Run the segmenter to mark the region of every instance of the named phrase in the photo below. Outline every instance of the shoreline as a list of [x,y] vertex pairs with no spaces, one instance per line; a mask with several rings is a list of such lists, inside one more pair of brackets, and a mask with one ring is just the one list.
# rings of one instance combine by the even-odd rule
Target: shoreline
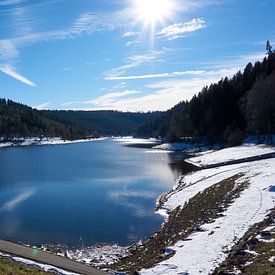
[[20,138],[10,141],[0,141],[0,149],[4,148],[19,147],[35,146],[56,145],[66,145],[78,143],[92,142],[95,141],[107,140],[109,138],[107,137],[82,139],[70,140],[63,139],[59,137],[45,138],[39,138],[35,137],[37,138]]
[[[274,158],[265,159],[200,170],[179,177],[172,189],[159,197],[156,201],[156,213],[166,217],[163,225],[149,240],[132,252],[131,256],[126,259],[122,259],[117,265],[112,266],[113,270],[125,271],[131,274],[138,270],[140,274],[175,274],[187,272],[191,274],[206,273],[211,273],[228,255],[226,251],[230,251],[231,247],[239,240],[252,225],[263,220],[270,212],[273,206],[272,197],[273,188],[270,188],[275,178],[275,173],[273,169],[275,162]],[[233,192],[237,195],[225,203],[221,200],[218,207],[214,207],[217,216],[205,220],[203,212],[200,221],[195,225],[188,225],[197,215],[192,215],[185,221],[186,214],[191,210],[196,200],[203,201],[212,191],[214,202],[217,193],[222,192],[225,186],[230,186],[231,190],[224,194],[224,199]],[[226,152],[224,159],[244,159],[242,153],[246,153],[246,145],[198,154],[197,158],[207,156],[213,162],[219,163],[217,156]],[[257,144],[249,147],[251,153],[261,155],[263,148]],[[198,208],[195,212],[205,208],[205,213],[210,210],[204,204],[198,203]],[[206,248],[214,245],[215,249],[208,251],[207,258],[203,253]],[[186,229],[178,230],[179,222],[186,223]],[[274,150],[274,146],[262,146],[266,149]],[[239,213],[238,209],[243,209],[244,213]]]

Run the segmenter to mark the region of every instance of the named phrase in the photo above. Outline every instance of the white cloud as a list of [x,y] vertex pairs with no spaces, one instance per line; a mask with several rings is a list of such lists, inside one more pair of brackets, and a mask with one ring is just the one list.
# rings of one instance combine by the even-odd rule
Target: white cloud
[[4,60],[6,61],[12,58],[18,57],[19,53],[19,48],[34,43],[41,41],[49,41],[56,40],[73,39],[77,37],[86,33],[91,33],[98,32],[106,30],[112,30],[118,25],[115,23],[115,19],[111,20],[109,15],[101,15],[89,13],[84,13],[75,20],[69,28],[65,29],[56,30],[45,32],[33,32],[30,26],[27,32],[27,25],[25,21],[17,24],[17,28],[21,28],[24,29],[23,35],[19,35],[13,38],[5,39],[0,40],[0,60]]
[[144,91],[145,90],[151,89],[150,94],[138,96],[139,97],[123,98],[118,98],[114,101],[110,101],[109,104],[102,105],[98,104],[95,109],[112,109],[122,111],[164,111],[172,107],[181,101],[186,100],[190,100],[193,96],[201,91],[203,87],[208,86],[213,83],[217,82],[222,78],[226,76],[231,77],[237,72],[238,68],[234,67],[235,68],[224,68],[216,70],[212,70],[206,71],[197,77],[185,79],[170,79],[162,81],[151,83],[144,87]]
[[12,211],[14,209],[20,204],[28,199],[32,196],[34,195],[35,191],[32,189],[28,190],[26,190],[22,193],[18,195],[9,201],[4,204],[2,208],[3,209],[8,211]]
[[3,65],[5,66],[0,66],[0,71],[7,75],[8,75],[13,78],[25,84],[30,86],[34,87],[38,86],[35,83],[23,76],[16,72],[12,67],[8,65]]
[[0,60],[11,60],[17,58],[19,55],[19,53],[17,49],[15,44],[10,40],[6,39],[7,40],[0,40]]
[[32,108],[38,109],[36,110],[40,110],[49,109],[47,108],[51,105],[50,104],[49,102],[45,102],[47,103],[43,103],[35,106]]
[[139,44],[141,41],[137,40],[133,41],[130,41],[125,44],[127,48],[128,47],[129,47],[133,45]]
[[154,62],[160,62],[159,57],[163,52],[164,51],[152,51],[152,52],[141,55],[133,55],[129,57],[125,65],[120,66],[116,68],[111,69],[110,71],[105,73],[106,76],[104,77],[107,79],[113,77],[121,76],[121,75],[126,73],[128,69],[134,68],[142,65]]
[[109,93],[95,99],[88,101],[84,102],[85,104],[89,104],[94,105],[98,107],[107,108],[107,109],[112,105],[119,99],[117,98],[123,98],[133,95],[141,93],[140,91],[132,90],[126,90],[128,91]]
[[165,37],[169,39],[169,40],[173,40],[182,37],[184,34],[196,31],[202,29],[206,27],[206,22],[203,20],[205,19],[197,18],[199,19],[194,19],[188,22],[182,23],[176,23],[172,25],[170,25],[164,28],[156,34],[160,37]]
[[116,98],[116,100],[97,100],[90,103],[97,103],[95,107],[90,108],[86,108],[83,110],[96,110],[109,109],[121,111],[143,112],[150,111],[164,111],[172,107],[181,101],[186,100],[190,100],[196,93],[200,92],[203,87],[208,85],[219,80],[218,77],[207,76],[204,78],[181,79],[173,80],[169,80],[160,82],[152,83],[144,88],[148,88],[156,90],[149,94],[136,97],[126,98]]
[[123,37],[130,37],[134,36],[139,35],[139,32],[125,32],[124,34],[123,32]]
[[[42,41],[59,40],[68,39],[72,39],[76,37],[85,33],[91,33],[99,31],[107,30],[111,30],[115,28],[115,20],[111,21],[107,15],[101,16],[95,14],[89,13],[84,13],[78,18],[74,21],[71,27],[63,30],[57,30],[46,32],[33,32],[32,28],[27,19],[25,15],[25,9],[21,8],[17,8],[12,11],[16,13],[16,26],[17,33],[21,34],[13,38],[5,39],[0,40],[0,62],[6,63],[8,64],[3,66],[0,65],[0,71],[18,80],[25,84],[32,86],[36,86],[37,85],[25,77],[17,73],[15,69],[7,63],[12,63],[20,54],[19,49],[24,46],[37,42]],[[13,1],[11,0],[9,1],[2,2],[2,5],[6,4],[5,5],[18,3],[21,1]]]
[[177,77],[187,75],[199,75],[204,73],[206,72],[202,70],[199,70],[195,71],[186,71],[167,73],[152,74],[142,75],[124,76],[110,76],[105,78],[105,80],[130,80],[143,79],[160,78]]

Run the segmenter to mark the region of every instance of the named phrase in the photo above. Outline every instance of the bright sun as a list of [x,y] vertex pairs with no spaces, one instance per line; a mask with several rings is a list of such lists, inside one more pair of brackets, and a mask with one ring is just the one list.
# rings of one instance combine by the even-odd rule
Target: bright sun
[[134,0],[134,9],[137,20],[142,22],[147,25],[154,25],[158,22],[161,22],[166,19],[172,16],[175,8],[175,4],[174,0]]

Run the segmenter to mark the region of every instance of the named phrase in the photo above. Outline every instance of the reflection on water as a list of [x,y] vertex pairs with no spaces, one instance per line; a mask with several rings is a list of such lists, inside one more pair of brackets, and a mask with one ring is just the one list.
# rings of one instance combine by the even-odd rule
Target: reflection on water
[[174,174],[174,177],[177,178],[188,173],[198,170],[196,167],[186,162],[185,161],[186,158],[191,157],[187,154],[179,152],[174,152],[176,153],[169,154],[169,165],[172,170]]
[[178,166],[173,164],[175,156],[163,152],[159,154],[146,152],[146,149],[124,147],[117,141],[99,141],[95,142],[66,145],[0,149],[0,238],[36,244],[56,242],[72,246],[80,246],[82,239],[85,245],[90,245],[96,243],[108,243],[115,242],[123,246],[142,239],[146,239],[160,227],[164,219],[154,213],[156,199],[161,194],[171,189],[175,179],[179,174]]

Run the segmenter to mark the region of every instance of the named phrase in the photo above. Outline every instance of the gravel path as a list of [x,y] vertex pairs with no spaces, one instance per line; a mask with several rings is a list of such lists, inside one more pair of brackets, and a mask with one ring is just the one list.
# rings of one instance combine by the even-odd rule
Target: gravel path
[[17,256],[45,264],[51,265],[65,270],[81,274],[88,275],[101,275],[108,274],[104,272],[91,267],[81,263],[74,261],[68,259],[60,256],[39,250],[35,250],[34,254],[33,248],[14,243],[8,241],[0,240],[0,251],[16,255]]

